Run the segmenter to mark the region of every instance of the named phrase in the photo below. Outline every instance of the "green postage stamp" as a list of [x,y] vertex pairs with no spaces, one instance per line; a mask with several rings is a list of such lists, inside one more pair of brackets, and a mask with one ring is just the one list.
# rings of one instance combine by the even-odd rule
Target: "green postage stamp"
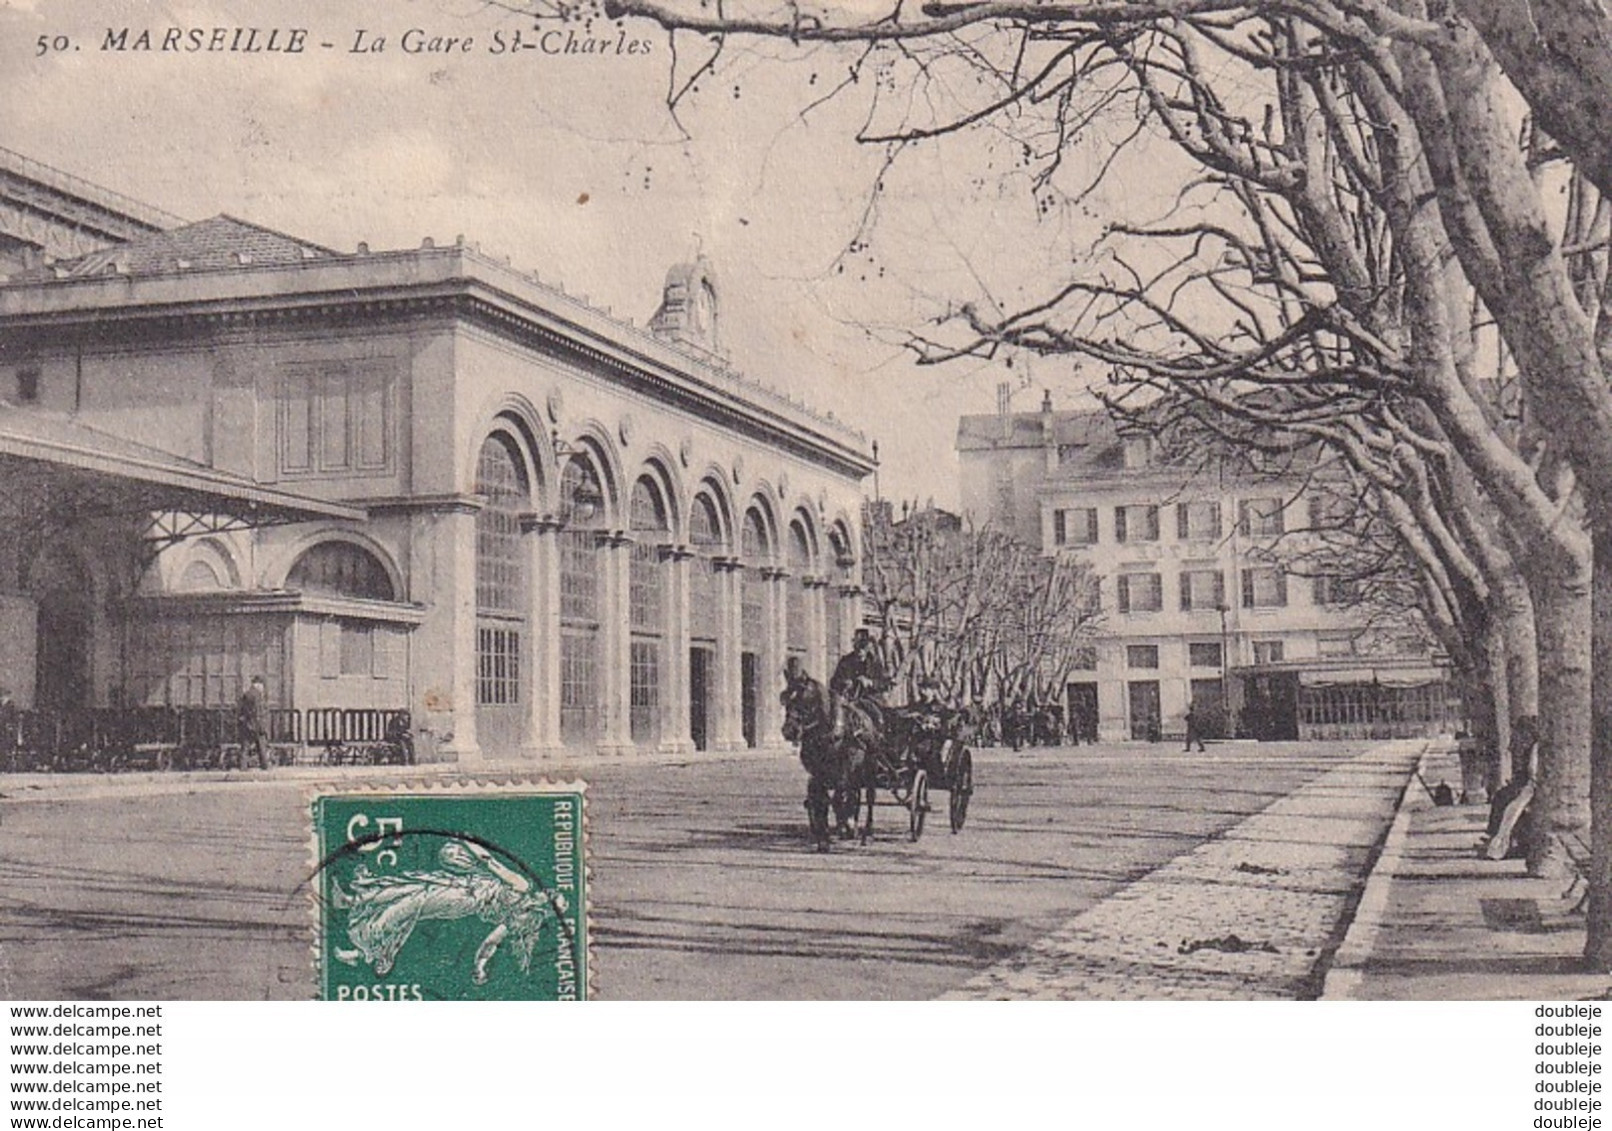
[[311,802],[316,868],[314,879],[318,996],[328,1000],[582,1000],[588,996],[587,881],[583,785],[445,783],[434,785],[316,790]]

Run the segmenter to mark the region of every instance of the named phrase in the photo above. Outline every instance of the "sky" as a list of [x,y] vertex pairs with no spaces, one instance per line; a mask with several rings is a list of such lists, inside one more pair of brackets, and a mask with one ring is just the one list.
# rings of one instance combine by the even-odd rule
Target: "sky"
[[[1061,407],[1091,403],[1080,394],[1099,375],[1065,360],[978,361],[919,367],[901,341],[966,300],[1009,303],[1033,297],[1088,250],[1118,206],[1111,187],[1048,215],[1037,204],[1004,139],[987,131],[909,148],[887,169],[885,148],[855,142],[878,86],[872,80],[824,102],[820,96],[847,71],[844,52],[759,43],[728,52],[672,116],[665,101],[675,68],[665,33],[644,25],[579,29],[612,47],[601,55],[497,48],[551,29],[481,0],[190,0],[166,3],[0,0],[0,145],[191,220],[226,213],[343,250],[401,248],[459,237],[642,325],[656,309],[668,267],[702,252],[716,268],[724,344],[738,369],[856,426],[880,444],[880,494],[955,506],[958,493],[954,440],[958,414],[995,411],[997,382],[1013,382],[1016,410],[1036,409],[1046,386]],[[299,55],[103,50],[108,28],[162,37],[165,28],[307,28],[310,47]],[[406,54],[401,38],[414,28],[426,38],[472,38],[470,52]],[[1071,152],[1073,166],[1100,161],[1106,140],[1101,126]],[[1142,145],[1114,183],[1140,184],[1154,155]],[[630,55],[614,50],[623,35],[641,45]],[[383,39],[382,52],[350,50]]]

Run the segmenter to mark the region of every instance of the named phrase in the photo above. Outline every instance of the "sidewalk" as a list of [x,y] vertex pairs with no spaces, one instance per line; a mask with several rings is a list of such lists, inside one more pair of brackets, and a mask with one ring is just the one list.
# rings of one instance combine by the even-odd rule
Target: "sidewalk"
[[[1492,861],[1480,858],[1475,847],[1485,830],[1487,805],[1434,807],[1428,791],[1412,780],[1349,930],[1325,980],[1322,997],[1331,1000],[1568,1000],[1607,997],[1612,976],[1579,973],[1577,962],[1584,940],[1584,916],[1569,913],[1583,885],[1566,902],[1560,898],[1566,881],[1529,879],[1520,860]],[[1428,785],[1461,781],[1456,755],[1448,742],[1432,744],[1424,756],[1422,774]]]
[[1343,938],[1365,876],[1404,797],[1425,741],[1382,743],[1322,774],[1282,799],[1100,901],[1027,949],[991,967],[948,994],[947,998],[1117,1000],[1293,999],[1316,997],[1328,956]]

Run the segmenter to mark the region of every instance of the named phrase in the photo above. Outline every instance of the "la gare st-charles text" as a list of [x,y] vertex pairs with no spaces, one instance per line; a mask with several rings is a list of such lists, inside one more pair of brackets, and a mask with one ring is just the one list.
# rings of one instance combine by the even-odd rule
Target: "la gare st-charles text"
[[485,37],[435,34],[415,27],[395,36],[357,28],[342,43],[313,39],[309,28],[205,27],[107,28],[99,49],[104,52],[281,54],[298,56],[314,50],[337,51],[360,56],[396,52],[413,55],[469,54],[478,51],[493,55],[530,52],[558,56],[643,56],[651,53],[652,41],[628,36],[625,30],[617,28],[605,36],[583,33],[571,28],[495,29]]

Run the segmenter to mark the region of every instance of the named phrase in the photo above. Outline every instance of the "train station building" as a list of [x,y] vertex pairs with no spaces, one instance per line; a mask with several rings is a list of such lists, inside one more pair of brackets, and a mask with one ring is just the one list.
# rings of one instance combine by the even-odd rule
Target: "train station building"
[[862,434],[732,369],[722,351],[719,279],[703,259],[671,267],[645,327],[612,316],[461,241],[392,251],[338,251],[224,215],[190,223],[0,150],[0,470],[7,524],[0,552],[0,666],[21,706],[230,706],[253,675],[263,675],[275,706],[408,708],[422,759],[534,759],[573,749],[680,752],[778,743],[780,668],[791,653],[822,674],[859,623],[860,498],[874,458]]

